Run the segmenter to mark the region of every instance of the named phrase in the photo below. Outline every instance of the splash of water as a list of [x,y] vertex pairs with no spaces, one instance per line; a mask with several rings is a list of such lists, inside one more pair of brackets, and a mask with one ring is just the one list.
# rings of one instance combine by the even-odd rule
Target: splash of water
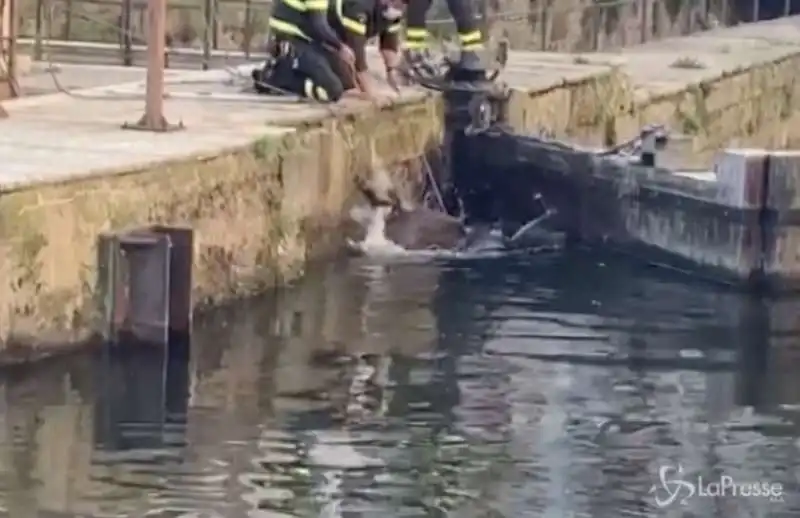
[[475,259],[501,257],[514,253],[528,253],[548,249],[558,248],[558,239],[547,240],[532,246],[526,246],[525,242],[543,221],[549,218],[549,213],[533,220],[519,229],[511,238],[506,238],[499,229],[468,229],[468,235],[463,246],[453,249],[408,250],[390,240],[386,235],[386,219],[391,211],[390,207],[354,207],[350,213],[350,218],[366,229],[366,237],[358,243],[348,239],[348,247],[357,253],[370,257],[413,259],[427,260],[436,258],[449,259]]
[[366,228],[366,235],[364,239],[358,243],[348,240],[349,247],[354,250],[368,256],[402,255],[408,252],[404,248],[398,245],[387,238],[385,233],[386,227],[386,219],[391,211],[391,207],[378,207],[370,209],[362,208],[354,208],[351,212],[351,218]]

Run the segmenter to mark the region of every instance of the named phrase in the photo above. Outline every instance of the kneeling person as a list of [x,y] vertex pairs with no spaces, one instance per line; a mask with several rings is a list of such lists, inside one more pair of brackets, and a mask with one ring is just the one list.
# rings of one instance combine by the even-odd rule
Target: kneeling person
[[403,4],[400,0],[331,0],[331,6],[329,10],[329,22],[339,38],[354,52],[355,77],[348,81],[347,77],[342,81],[346,89],[357,88],[368,98],[378,101],[378,96],[373,79],[369,73],[366,55],[366,45],[370,39],[377,36],[379,40],[379,47],[386,71],[387,80],[392,87],[397,89],[396,74],[400,59],[400,33],[402,28]]
[[328,0],[276,0],[269,23],[273,36],[270,42],[268,52],[271,57],[263,69],[253,70],[254,86],[259,93],[291,93],[322,102],[336,102],[341,98],[346,88],[342,81],[340,69],[352,67],[355,60],[353,52],[338,36],[328,24],[327,13],[329,6]]

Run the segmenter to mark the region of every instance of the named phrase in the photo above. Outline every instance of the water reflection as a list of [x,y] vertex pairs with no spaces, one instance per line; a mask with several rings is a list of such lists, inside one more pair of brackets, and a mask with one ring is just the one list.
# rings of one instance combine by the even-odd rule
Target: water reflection
[[[280,296],[231,307],[199,320],[191,356],[185,349],[102,352],[7,373],[0,384],[0,506],[7,516],[324,516],[492,517],[497,516],[796,516],[800,389],[795,300],[760,301],[656,271],[640,272],[630,265],[607,266],[603,258],[571,252],[547,256],[458,263],[378,264],[360,260],[329,266]],[[671,462],[711,480],[725,474],[738,481],[778,481],[787,487],[783,500],[695,497],[685,505],[657,510],[650,490],[659,467]]]

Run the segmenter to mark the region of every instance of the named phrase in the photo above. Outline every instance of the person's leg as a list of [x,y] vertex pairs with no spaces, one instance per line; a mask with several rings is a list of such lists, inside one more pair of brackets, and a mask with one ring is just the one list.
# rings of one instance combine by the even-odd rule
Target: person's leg
[[342,96],[345,90],[345,85],[337,73],[332,69],[330,61],[326,55],[328,51],[316,45],[304,43],[296,47],[297,52],[294,67],[295,76],[299,87],[302,82],[302,95],[323,102],[337,102]]
[[259,93],[276,95],[285,94],[303,95],[302,84],[299,89],[294,78],[293,59],[293,42],[286,40],[272,40],[267,49],[270,57],[263,68],[253,70],[252,75],[255,90]]
[[342,84],[344,92],[356,91],[358,89],[358,85],[356,84],[355,71],[352,67],[347,66],[334,52],[324,48],[318,48],[319,53],[324,56],[332,72],[335,74]]

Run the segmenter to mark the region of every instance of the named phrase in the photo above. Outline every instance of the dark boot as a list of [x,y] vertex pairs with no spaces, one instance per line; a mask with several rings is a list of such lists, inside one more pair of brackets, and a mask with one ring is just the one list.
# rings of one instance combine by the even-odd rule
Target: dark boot
[[487,71],[477,53],[473,51],[462,51],[458,61],[450,63],[450,68],[448,72],[448,80],[456,82],[480,82],[487,81]]

